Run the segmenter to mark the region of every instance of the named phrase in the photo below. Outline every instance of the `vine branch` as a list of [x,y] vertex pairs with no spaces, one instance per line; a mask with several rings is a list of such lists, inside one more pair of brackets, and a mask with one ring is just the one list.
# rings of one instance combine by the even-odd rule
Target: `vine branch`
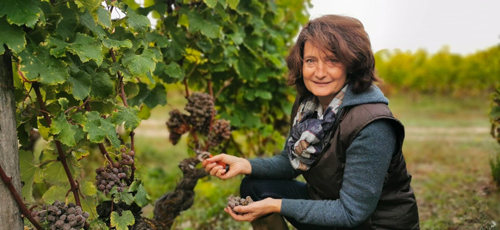
[[33,224],[35,228],[39,230],[43,230],[42,226],[33,218],[30,211],[29,211],[19,195],[14,187],[12,183],[12,178],[7,176],[0,164],[0,176],[3,182],[5,183],[16,202],[19,206],[22,212],[27,219]]
[[[59,155],[57,159],[63,164],[63,167],[70,183],[71,189],[73,193],[75,200],[76,204],[81,207],[81,204],[79,194],[79,187],[76,183],[70,171],[62,146],[61,142],[59,140],[55,140],[56,147]],[[42,98],[42,96],[40,92],[39,84],[38,82],[34,82],[33,84],[33,88],[35,91],[40,108],[42,111],[46,111],[46,108]],[[48,113],[42,113],[48,125],[50,126],[52,122],[51,118],[46,114]]]

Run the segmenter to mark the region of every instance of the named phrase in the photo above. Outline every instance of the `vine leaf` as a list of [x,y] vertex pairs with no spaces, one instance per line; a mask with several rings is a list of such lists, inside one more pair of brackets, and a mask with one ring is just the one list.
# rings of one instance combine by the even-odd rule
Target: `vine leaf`
[[203,18],[200,14],[195,11],[189,11],[188,13],[189,29],[190,31],[195,32],[199,31],[204,35],[210,38],[217,38],[220,34],[221,29],[219,25],[212,19],[214,18]]
[[[11,24],[15,24],[21,26],[25,24],[32,29],[36,23],[41,15],[42,11],[40,8],[40,2],[42,1],[36,0],[20,0],[12,1],[4,0],[0,2],[0,17],[6,15],[7,21]],[[3,30],[2,33],[6,33]]]
[[[42,196],[42,198],[45,203],[51,204],[56,200],[62,201],[61,200],[61,198],[66,196],[67,191],[70,189],[69,184],[68,182],[66,185],[55,185],[50,187]],[[70,193],[67,195],[73,197],[72,193]],[[65,175],[64,172],[63,175]]]
[[0,55],[4,53],[4,48],[3,44],[7,45],[14,53],[16,53],[20,52],[25,48],[26,44],[25,34],[21,28],[15,25],[10,25],[4,18],[0,18],[0,31],[2,31],[0,34]]
[[103,60],[102,49],[100,42],[93,38],[89,36],[84,34],[78,33],[74,42],[68,45],[68,51],[74,54],[79,56],[80,60],[84,63],[90,60],[95,60],[98,66],[100,66]]
[[65,82],[69,75],[66,65],[63,61],[57,59],[51,56],[49,53],[48,47],[43,46],[39,46],[35,49],[28,47],[19,54],[20,60],[21,58],[20,69],[21,71],[28,80],[34,81],[38,80],[42,83],[46,84],[51,85],[57,84]]
[[150,20],[145,16],[137,14],[133,9],[129,8],[127,10],[127,21],[126,21],[130,28],[134,31],[146,31],[149,26],[150,28]]
[[113,123],[117,125],[121,125],[123,123],[126,130],[130,131],[138,127],[141,121],[142,120],[138,118],[138,112],[139,112],[138,108],[134,107],[117,107],[113,113],[112,118]]
[[226,1],[230,8],[234,10],[235,9],[236,9],[239,3],[239,0],[226,0]]
[[[69,185],[67,176],[63,166],[60,162],[57,161],[48,163],[43,173],[45,181],[52,184],[67,184]],[[68,166],[72,175],[75,175],[76,171],[74,166],[70,164],[68,164]]]
[[123,56],[122,62],[130,71],[133,75],[143,75],[148,73],[149,72],[154,70],[156,65],[156,57],[155,53],[151,50],[149,49],[145,49],[142,54],[138,55],[137,55],[131,51],[125,52]]
[[108,29],[111,29],[111,13],[107,10],[102,7],[99,7],[97,10],[97,16],[98,20],[97,22],[104,27]]
[[83,25],[89,29],[96,35],[100,38],[102,38],[106,36],[106,34],[102,27],[101,27],[98,25],[96,23],[94,19],[88,10],[87,10],[82,14],[81,14],[79,18],[82,25]]
[[73,85],[72,90],[73,96],[78,100],[82,100],[86,98],[89,95],[90,91],[91,83],[92,85],[91,77],[89,74],[83,71],[79,71],[78,73],[70,75],[68,79],[68,83],[69,82]]
[[101,0],[76,0],[75,2],[80,8],[84,7],[88,9],[89,11],[93,11],[96,8],[100,6],[101,2]]
[[107,48],[109,48],[118,49],[122,47],[125,48],[130,48],[132,47],[132,43],[131,41],[127,39],[122,41],[110,39],[109,40],[108,38],[103,40],[103,45]]
[[130,210],[126,210],[121,213],[122,214],[121,216],[115,211],[112,212],[110,218],[111,227],[116,227],[116,230],[128,230],[128,227],[126,226],[130,226],[135,224],[135,219],[131,211]]
[[75,135],[77,131],[77,126],[75,125],[71,125],[67,120],[65,114],[61,112],[53,121],[50,128],[51,133],[56,135],[59,134],[56,138],[62,142],[60,143],[62,143],[68,146],[72,146],[76,145],[75,136]]
[[135,202],[138,206],[143,207],[149,204],[149,197],[145,189],[142,184],[140,184],[137,189],[137,194],[136,192],[134,199],[135,197]]
[[164,85],[160,83],[156,83],[158,84],[152,90],[148,89],[147,85],[143,83],[139,83],[139,92],[137,96],[128,100],[129,105],[139,105],[143,102],[147,107],[152,108],[156,107],[158,105],[166,105],[167,101],[166,89]]
[[90,95],[94,98],[98,99],[107,98],[114,94],[114,82],[111,78],[108,73],[103,71],[99,71],[99,72],[93,74],[92,77],[91,85],[90,90]]
[[86,181],[80,185],[81,191],[85,196],[93,196],[97,194],[97,189],[93,183],[89,181]]
[[91,142],[95,143],[99,143],[103,142],[107,137],[112,144],[115,148],[119,148],[120,142],[116,135],[115,126],[109,121],[101,117],[97,111],[93,111],[86,113],[87,121],[84,127],[84,131],[88,132],[88,138]]
[[25,182],[23,187],[22,185],[22,196],[26,201],[30,202],[34,202],[33,195],[33,183],[35,178],[35,174],[38,172],[38,168],[34,165],[33,164],[33,156],[32,152],[23,150],[19,150],[19,157],[21,177],[21,181]]
[[203,0],[208,7],[213,8],[217,5],[217,0]]

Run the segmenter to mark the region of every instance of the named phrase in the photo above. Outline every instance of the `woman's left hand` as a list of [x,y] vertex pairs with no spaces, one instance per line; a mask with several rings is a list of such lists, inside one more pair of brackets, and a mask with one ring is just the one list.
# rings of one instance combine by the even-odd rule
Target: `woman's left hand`
[[[247,221],[251,222],[254,220],[267,214],[278,212],[279,213],[281,209],[281,199],[266,198],[266,199],[259,201],[251,203],[246,206],[236,206],[233,211],[230,207],[226,207],[224,210],[234,219],[238,221]],[[235,212],[240,213],[236,214]]]

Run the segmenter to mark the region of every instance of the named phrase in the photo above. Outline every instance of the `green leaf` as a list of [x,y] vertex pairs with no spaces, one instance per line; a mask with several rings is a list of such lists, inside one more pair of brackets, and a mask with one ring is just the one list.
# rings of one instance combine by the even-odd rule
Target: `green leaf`
[[132,98],[128,100],[128,104],[131,106],[138,106],[144,103],[147,107],[152,108],[156,107],[158,104],[165,105],[166,103],[166,92],[165,88],[163,84],[157,83],[156,87],[155,88],[150,90],[147,85],[143,83],[139,83],[139,92],[136,97]]
[[217,0],[203,0],[208,7],[213,8],[217,5]]
[[103,71],[99,71],[92,76],[92,79],[90,89],[90,94],[93,98],[100,99],[104,98],[115,97],[112,95],[115,95],[114,88],[114,81],[111,80],[111,78],[108,73]]
[[145,49],[141,55],[137,55],[131,51],[125,52],[122,59],[122,63],[129,69],[132,74],[137,75],[144,75],[149,72],[154,71],[156,64],[156,57],[155,53],[151,50],[149,49]]
[[77,13],[74,9],[65,9],[60,11],[61,17],[62,15],[62,20],[60,20],[54,33],[61,36],[62,37],[64,41],[72,40],[74,38],[75,34],[74,32],[77,27],[77,25],[79,21]]
[[195,32],[199,31],[206,36],[211,38],[215,38],[219,37],[221,29],[219,25],[214,21],[212,17],[208,18],[203,18],[197,11],[193,10],[188,12],[189,28],[190,31]]
[[139,207],[143,207],[149,204],[148,197],[148,195],[145,189],[142,185],[142,184],[137,188],[137,192],[135,195],[135,202]]
[[10,25],[4,18],[0,18],[0,31],[2,31],[0,34],[0,55],[4,53],[4,48],[3,44],[8,45],[9,49],[16,53],[20,52],[25,48],[26,44],[25,34],[21,27],[19,27],[15,25]]
[[132,47],[132,43],[130,40],[126,39],[122,41],[110,39],[107,38],[103,40],[103,44],[106,48],[110,48],[117,49],[124,47],[122,48],[130,48]]
[[[87,150],[83,149],[79,149],[72,151],[72,152],[74,156],[77,160],[81,160],[84,157],[88,156],[91,153]],[[83,130],[82,131],[83,133]],[[83,139],[83,136],[82,137]]]
[[107,137],[112,145],[116,148],[120,147],[120,142],[116,135],[116,130],[114,125],[109,121],[101,117],[97,111],[86,112],[87,122],[84,127],[84,131],[88,132],[88,138],[91,142],[95,143],[99,143],[103,142]]
[[184,69],[179,66],[176,62],[171,62],[170,64],[165,67],[164,72],[166,74],[173,78],[178,79],[183,79],[185,75]]
[[106,34],[102,27],[98,26],[95,21],[94,19],[88,10],[87,9],[84,13],[80,14],[80,18],[79,18],[82,25],[83,25],[89,29],[96,35],[100,38],[102,38],[106,36]]
[[97,10],[97,22],[101,25],[106,28],[111,29],[111,13],[107,10],[102,7],[99,7]]
[[[47,203],[51,204],[56,200],[63,201],[63,203],[66,196],[67,191],[68,192],[70,188],[69,183],[66,183],[66,185],[56,185],[52,186],[43,194],[42,198],[45,203]],[[73,194],[71,193],[67,194],[72,197]]]
[[110,218],[111,227],[116,227],[116,230],[128,230],[128,227],[126,226],[131,226],[135,224],[135,219],[131,211],[129,210],[125,210],[127,211],[122,211],[121,216],[115,211],[112,212]]
[[[68,184],[68,179],[64,168],[62,163],[58,161],[54,161],[56,162],[49,162],[43,172],[45,181],[52,184]],[[73,174],[75,173],[75,169],[73,165],[69,164],[69,162],[68,161],[68,166],[72,175]]]
[[93,196],[97,194],[97,189],[94,184],[94,183],[87,181],[80,185],[81,191],[85,196]]
[[80,8],[84,7],[88,10],[90,11],[94,11],[95,9],[96,8],[100,6],[101,2],[101,0],[75,0],[75,2]]
[[261,89],[257,89],[255,92],[255,96],[258,97],[268,100],[272,99],[272,94],[269,92]]
[[231,9],[235,10],[237,7],[239,3],[239,0],[226,0],[227,2],[227,3]]
[[51,56],[47,47],[43,46],[39,46],[36,50],[28,47],[19,54],[21,61],[20,66],[20,70],[28,80],[39,81],[45,84],[52,85],[61,83],[65,82],[69,75],[68,70],[65,63]]
[[126,21],[130,28],[134,31],[145,31],[150,27],[150,23],[149,19],[145,16],[137,14],[132,8],[128,8],[127,11],[127,19]]
[[72,92],[75,99],[79,100],[83,100],[88,96],[90,92],[90,88],[92,83],[91,76],[87,73],[83,71],[81,71],[76,74],[73,74],[69,76],[68,80],[72,85]]
[[57,135],[57,139],[61,141],[61,143],[62,143],[68,146],[72,146],[76,145],[75,136],[77,127],[74,125],[69,124],[64,113],[62,111],[53,121],[51,125],[51,132],[54,134],[60,134],[58,135]]
[[30,202],[34,202],[33,195],[33,183],[35,178],[35,174],[38,172],[38,168],[33,164],[33,156],[32,152],[19,149],[19,160],[21,176],[21,181],[25,183],[22,187],[22,196],[26,201]]
[[66,55],[66,49],[68,45],[68,43],[67,43],[62,40],[58,38],[52,36],[47,38],[47,45],[50,49],[50,54],[53,56],[58,58],[67,56]]
[[[15,24],[21,26],[25,24],[29,27],[33,28],[38,20],[42,13],[40,6],[41,1],[37,0],[16,0],[12,1],[6,0],[2,0],[0,3],[0,18],[7,14],[7,21],[11,24]],[[3,30],[2,33],[6,33]]]
[[138,112],[139,112],[138,108],[134,107],[117,107],[114,112],[112,116],[112,120],[115,125],[121,125],[124,121],[124,126],[127,131],[130,131],[138,127],[141,121],[138,117]]
[[90,60],[96,61],[97,65],[100,66],[103,60],[102,50],[100,42],[93,38],[84,34],[78,33],[74,42],[68,45],[68,51],[74,54],[79,56],[81,61],[84,63]]

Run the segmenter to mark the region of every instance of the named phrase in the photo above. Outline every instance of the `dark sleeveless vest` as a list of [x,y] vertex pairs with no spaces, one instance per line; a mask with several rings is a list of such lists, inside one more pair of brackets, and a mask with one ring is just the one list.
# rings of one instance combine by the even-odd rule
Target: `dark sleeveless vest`
[[[407,172],[405,160],[402,153],[402,146],[404,138],[404,126],[396,119],[393,116],[386,104],[380,103],[374,104],[364,104],[352,107],[344,108],[340,111],[329,142],[325,143],[326,147],[322,154],[309,170],[302,173],[307,182],[308,190],[311,198],[319,200],[326,199],[332,200],[339,199],[339,193],[342,185],[346,156],[346,151],[359,132],[366,126],[372,122],[379,119],[385,119],[390,121],[397,134],[397,145],[393,154],[385,179],[381,195],[374,213],[362,224],[358,227],[354,228],[336,228],[339,229],[419,229],[418,209],[413,191],[410,185],[411,179],[411,175]],[[299,98],[295,104],[292,113],[292,119],[296,115]]]

